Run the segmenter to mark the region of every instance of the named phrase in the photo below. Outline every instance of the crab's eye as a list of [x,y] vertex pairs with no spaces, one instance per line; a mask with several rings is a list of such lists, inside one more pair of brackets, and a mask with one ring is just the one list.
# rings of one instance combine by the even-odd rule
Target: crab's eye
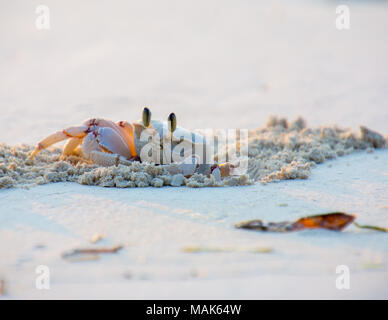
[[150,111],[146,106],[143,110],[142,118],[143,124],[147,129],[150,125],[151,119],[151,113]]
[[171,113],[168,118],[168,128],[170,132],[174,132],[176,130],[177,122],[176,117],[174,113]]

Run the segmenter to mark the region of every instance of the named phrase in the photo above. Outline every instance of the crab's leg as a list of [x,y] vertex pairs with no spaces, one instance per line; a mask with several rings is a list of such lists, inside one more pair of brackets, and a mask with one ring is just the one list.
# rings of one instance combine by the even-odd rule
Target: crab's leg
[[39,142],[36,146],[33,152],[31,153],[30,158],[32,158],[41,151],[56,143],[67,139],[76,137],[77,138],[81,138],[85,137],[87,132],[88,128],[87,126],[79,126],[75,127],[69,127],[61,131],[52,134]]
[[166,164],[161,166],[165,169],[172,175],[178,174],[182,174],[186,177],[191,177],[194,173],[201,174],[208,176],[213,175],[219,182],[221,178],[233,175],[232,169],[233,171],[234,166],[229,163],[224,163],[219,165],[217,164],[197,164],[196,159],[195,161],[193,157],[193,163]]
[[120,164],[130,165],[131,161],[127,160],[123,157],[117,154],[112,154],[96,150],[92,150],[89,154],[88,158],[93,161],[93,162],[102,166],[116,166]]
[[195,157],[191,158],[191,159],[187,158],[184,163],[174,163],[161,165],[164,169],[168,171],[171,175],[179,174],[183,174],[185,177],[189,177],[195,173],[200,166],[198,163],[198,161]]
[[181,164],[169,164],[161,165],[161,167],[168,171],[170,175],[181,174],[182,174],[186,177],[190,177],[191,176],[195,173],[196,169],[196,164],[185,164],[179,163]]
[[65,158],[67,156],[71,155],[76,148],[81,144],[83,139],[81,138],[71,138],[71,139],[67,141],[63,149],[62,156],[62,158]]

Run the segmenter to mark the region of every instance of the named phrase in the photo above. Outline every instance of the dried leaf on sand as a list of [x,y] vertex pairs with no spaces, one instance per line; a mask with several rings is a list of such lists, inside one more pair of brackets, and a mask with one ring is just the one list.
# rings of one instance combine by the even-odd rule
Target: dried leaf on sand
[[302,218],[298,220],[292,225],[295,230],[312,229],[317,228],[322,228],[332,230],[340,231],[350,224],[355,220],[356,216],[340,212],[331,213],[320,215],[311,216]]
[[62,258],[72,261],[86,261],[95,260],[99,259],[99,254],[113,253],[117,253],[121,248],[122,250],[122,246],[114,246],[116,247],[106,248],[93,248],[75,249],[69,252],[62,254]]
[[320,228],[338,231],[340,231],[353,222],[356,217],[355,216],[340,212],[331,213],[309,216],[301,218],[294,222],[287,222],[289,221],[282,222],[272,223],[274,222],[265,223],[261,220],[253,220],[240,223],[235,225],[236,228],[240,228],[245,229],[262,231],[279,232],[284,232],[299,231],[307,229],[315,229]]

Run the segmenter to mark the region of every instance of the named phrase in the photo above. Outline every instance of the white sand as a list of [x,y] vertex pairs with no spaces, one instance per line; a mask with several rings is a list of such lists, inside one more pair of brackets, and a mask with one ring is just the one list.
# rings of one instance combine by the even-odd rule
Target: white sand
[[[326,231],[309,231],[291,234],[266,234],[234,229],[233,224],[242,220],[257,218],[274,221],[291,220],[304,215],[339,210],[358,214],[359,223],[386,225],[388,220],[388,189],[387,150],[370,154],[362,153],[352,155],[318,166],[307,181],[299,180],[264,185],[210,189],[167,188],[157,189],[110,189],[67,183],[44,185],[27,190],[11,189],[2,191],[0,221],[1,260],[0,269],[9,284],[9,298],[272,298],[388,298],[385,280],[388,275],[388,247],[387,234],[361,230],[351,226],[341,233]],[[124,244],[124,249],[113,256],[101,256],[99,260],[87,262],[69,262],[61,258],[62,253],[76,247]],[[35,267],[41,264],[49,266],[51,271],[51,289],[46,292],[35,289]],[[335,267],[344,263],[350,267],[351,290],[338,291],[335,286]],[[192,245],[235,248],[236,252],[214,253],[183,253],[182,248]],[[272,247],[273,253],[237,252],[254,247]],[[88,241],[96,232],[106,236],[102,242],[92,245]]]
[[[238,4],[221,0],[212,2],[145,1],[140,4],[95,2],[53,1],[49,5],[52,11],[51,31],[37,32],[33,21],[36,2],[14,1],[0,4],[0,141],[11,145],[23,143],[33,144],[49,133],[94,116],[131,121],[140,117],[141,107],[146,104],[150,106],[155,117],[163,119],[172,111],[177,114],[180,125],[189,128],[257,128],[272,113],[292,119],[301,114],[311,126],[334,124],[356,130],[359,124],[387,134],[388,77],[385,66],[388,49],[386,38],[388,8],[387,3],[351,2],[351,31],[340,32],[334,28],[336,2],[327,1],[272,1],[265,4],[254,1]],[[352,298],[388,298],[388,247],[387,234],[356,229],[353,225],[341,233],[315,231],[290,234],[265,234],[233,229],[233,223],[253,218],[275,221],[295,219],[303,215],[339,210],[358,214],[358,222],[388,226],[388,153],[386,149],[371,153],[359,152],[318,165],[307,179],[244,187],[192,189],[178,188],[112,189],[68,183],[47,184],[26,190],[19,188],[0,190],[0,275],[7,283],[7,298]],[[124,244],[124,249],[117,254],[94,261],[71,263],[61,258],[62,252],[83,246],[95,246],[88,241],[96,232],[106,235],[101,245]],[[35,267],[42,264],[49,266],[51,273],[51,289],[47,291],[35,289]],[[180,250],[189,245],[226,246],[236,248],[235,253],[185,253]],[[335,269],[341,263],[350,267],[350,290],[337,290]],[[274,248],[272,253],[250,253],[243,250],[261,246]]]

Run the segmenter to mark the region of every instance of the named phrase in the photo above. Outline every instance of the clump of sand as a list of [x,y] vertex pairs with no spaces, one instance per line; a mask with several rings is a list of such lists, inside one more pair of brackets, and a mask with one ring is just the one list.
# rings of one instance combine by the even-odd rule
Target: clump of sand
[[361,126],[360,134],[357,134],[348,129],[342,129],[335,126],[325,126],[317,128],[307,128],[304,120],[300,118],[293,122],[289,122],[285,119],[280,119],[276,117],[270,117],[267,122],[266,127],[249,132],[248,163],[248,172],[250,177],[265,183],[279,180],[294,179],[305,179],[309,176],[311,169],[317,164],[323,163],[324,161],[349,154],[355,151],[362,150],[369,152],[373,152],[374,148],[380,148],[387,147],[387,139],[378,133]]
[[26,145],[16,146],[11,146],[4,144],[0,144],[0,189],[19,186],[24,187],[55,182],[75,182],[86,185],[96,185],[106,187],[116,187],[120,188],[143,187],[154,186],[152,187],[173,186],[204,187],[217,187],[229,185],[248,185],[253,183],[247,174],[239,176],[226,178],[221,181],[216,181],[215,177],[211,175],[210,177],[200,174],[195,174],[188,179],[181,174],[172,175],[160,166],[137,162],[133,162],[128,165],[119,164],[118,166],[104,167],[93,164],[78,156],[73,155],[61,161],[61,149],[57,148],[50,150],[44,150],[40,153],[32,160],[27,158],[33,150],[33,146]]
[[256,180],[264,183],[288,179],[306,179],[309,175],[312,167],[327,160],[346,155],[358,150],[365,150],[370,153],[375,148],[387,147],[387,140],[381,135],[362,126],[359,136],[352,131],[333,127],[307,128],[304,120],[300,118],[290,123],[285,119],[271,117],[264,128],[249,131],[248,161],[248,174],[224,178],[219,182],[211,175],[210,177],[200,174],[195,174],[189,178],[179,175],[172,175],[160,166],[135,162],[125,165],[121,164],[117,166],[103,167],[90,163],[78,155],[71,156],[60,161],[61,149],[57,148],[43,151],[32,160],[27,158],[34,148],[28,145],[12,146],[0,143],[0,189],[19,186],[24,187],[55,182],[75,182],[80,184],[122,188],[175,186],[202,187],[250,185]]

